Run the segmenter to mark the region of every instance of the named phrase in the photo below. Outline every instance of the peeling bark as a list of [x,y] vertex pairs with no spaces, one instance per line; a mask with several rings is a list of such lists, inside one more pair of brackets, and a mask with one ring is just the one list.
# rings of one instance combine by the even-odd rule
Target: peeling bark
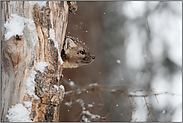
[[[20,103],[25,106],[25,101],[32,101],[32,107],[30,117],[32,121],[39,122],[59,122],[59,105],[63,99],[64,95],[64,91],[63,88],[59,87],[61,85],[60,80],[62,72],[62,67],[61,62],[59,62],[59,51],[61,54],[61,50],[66,32],[67,25],[68,21],[69,7],[67,1],[48,1],[45,6],[41,8],[38,4],[31,5],[29,1],[1,1],[2,29],[1,38],[2,36],[1,43],[1,95],[2,93],[1,102],[2,102],[1,119],[2,122],[8,122],[7,116],[9,108],[14,105]],[[33,20],[35,25],[35,30],[31,30],[29,27],[28,22],[24,23],[23,35],[13,35],[10,39],[6,40],[5,35],[8,30],[4,26],[12,14],[16,14],[21,17],[28,19]],[[35,80],[34,78],[35,86],[35,94],[38,98],[32,95],[27,92],[27,87],[26,83],[32,74],[35,71]],[[40,62],[46,62],[50,64],[45,68],[44,72],[35,69],[36,65]],[[53,29],[55,34],[55,39],[50,39],[50,29]],[[55,46],[55,43],[58,43],[58,50]]]

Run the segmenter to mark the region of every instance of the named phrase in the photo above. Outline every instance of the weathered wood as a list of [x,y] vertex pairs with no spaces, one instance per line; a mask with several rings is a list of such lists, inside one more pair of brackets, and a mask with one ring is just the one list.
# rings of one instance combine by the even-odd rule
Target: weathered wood
[[[1,121],[5,122],[9,121],[6,116],[7,116],[9,108],[14,105],[20,103],[25,106],[25,101],[32,101],[32,107],[30,116],[31,120],[39,122],[49,121],[55,122],[59,122],[59,105],[63,98],[64,94],[64,90],[58,87],[61,85],[60,81],[60,77],[62,73],[62,65],[60,57],[61,50],[66,31],[68,20],[68,15],[69,7],[67,1],[48,1],[45,6],[41,7],[37,4],[34,4],[28,1],[1,1],[1,13],[2,27],[8,21],[13,14],[24,19],[24,26],[22,35],[18,34],[6,40],[6,34],[8,30],[4,27],[1,34],[2,37],[1,42],[2,45],[1,50],[1,86],[2,100]],[[28,94],[26,82],[33,76],[35,76],[34,83],[35,81],[35,95]],[[49,64],[42,73],[40,70],[35,69],[36,65],[40,62],[45,62],[49,63]],[[35,29],[30,29],[28,19],[33,20],[35,25]],[[50,39],[50,31],[54,32],[55,39]]]

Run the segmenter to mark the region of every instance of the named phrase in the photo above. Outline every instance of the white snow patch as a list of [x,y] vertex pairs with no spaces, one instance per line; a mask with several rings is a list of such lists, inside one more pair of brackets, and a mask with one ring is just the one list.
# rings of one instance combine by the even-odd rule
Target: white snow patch
[[11,14],[9,19],[8,19],[4,25],[4,26],[6,29],[5,37],[5,41],[6,41],[14,35],[23,35],[23,31],[26,24],[27,24],[28,29],[33,30],[36,28],[33,20],[24,18],[16,14]]
[[40,62],[35,66],[37,70],[39,70],[42,74],[44,72],[45,68],[46,67],[50,64],[47,62]]
[[76,102],[80,103],[80,106],[82,107],[82,111],[83,110],[87,109],[84,107],[84,101],[81,99],[77,99]]
[[37,99],[38,99],[40,98],[36,96],[38,95],[35,95],[34,89],[35,91],[35,80],[34,82],[36,71],[33,71],[27,79],[26,86],[27,84],[26,93],[28,94],[32,97],[33,96]]
[[16,105],[11,107],[8,111],[8,115],[6,116],[10,122],[33,122],[30,118],[29,116],[31,112],[27,109],[21,104],[16,104]]
[[128,93],[131,95],[138,95],[136,96],[144,95],[148,92],[145,91],[133,91]]
[[24,19],[23,21],[22,17],[18,16],[19,15],[12,14],[8,20],[4,25],[4,26],[6,29],[5,40],[7,40],[12,36],[18,34],[19,35],[23,35],[24,23]]
[[[50,38],[51,39],[54,41],[55,41],[55,34],[53,29],[52,28],[49,30]],[[56,45],[55,43],[55,47],[58,47]]]
[[84,122],[91,122],[88,118],[84,117],[86,116],[84,115],[83,114],[82,119]]
[[27,23],[28,29],[31,30],[31,31],[36,29],[36,27],[34,21],[30,19],[22,18],[24,19],[24,23]]
[[59,88],[57,85],[52,85],[57,89],[58,92]]
[[66,90],[65,89],[63,85],[57,86],[58,85],[53,85],[57,90],[58,91],[60,87],[62,90]]
[[65,102],[65,105],[70,106],[72,105],[72,102]]
[[116,89],[112,89],[111,92],[116,92]]
[[54,41],[54,45],[58,50],[58,56],[61,66],[63,63],[63,61],[61,57],[59,46],[57,41],[55,41],[55,34],[53,29],[51,28],[49,31],[50,36],[49,39],[52,39]]
[[[90,122],[90,120],[89,119],[84,116],[86,115],[91,116],[91,119],[100,118],[100,117],[101,116],[92,114],[87,110],[86,109],[84,105],[84,101],[81,99],[77,99],[76,102],[80,103],[80,105],[82,109],[82,115],[83,113],[82,118],[82,120],[85,122]],[[90,103],[90,105],[91,105],[91,104]]]
[[76,84],[72,81],[70,81],[69,84],[70,86],[74,86]]
[[93,84],[88,85],[90,86],[97,86],[99,84],[97,83],[93,83]]
[[116,61],[119,65],[121,62],[120,60],[116,60]]
[[57,80],[61,79],[60,78],[60,75],[57,75]]
[[[36,94],[35,96],[35,83],[34,78],[35,80],[35,75],[37,72],[36,71],[32,71],[32,72],[28,78],[27,79],[26,85],[27,85],[26,89],[26,93],[30,95],[31,97],[34,96],[34,98],[39,99],[39,96],[38,98]],[[46,66],[50,64],[46,62],[40,62],[36,65],[36,69],[40,71],[40,72],[44,72]]]
[[28,111],[31,112],[32,106],[32,102],[30,101],[24,101],[25,107],[28,108]]
[[88,104],[88,107],[93,107],[93,104]]
[[70,93],[73,93],[73,91],[68,91],[64,93],[66,95]]
[[29,3],[31,6],[32,9],[33,7],[33,5],[37,3],[40,7],[40,8],[45,7],[46,7],[46,2],[48,1],[29,1]]
[[64,86],[62,85],[60,85],[59,88],[62,88],[60,89],[65,90]]
[[86,111],[82,111],[82,115],[83,114],[90,116],[91,116],[91,119],[100,118],[100,116],[98,115],[91,114],[88,110]]
[[25,107],[29,108],[32,107],[32,102],[30,101],[24,101]]

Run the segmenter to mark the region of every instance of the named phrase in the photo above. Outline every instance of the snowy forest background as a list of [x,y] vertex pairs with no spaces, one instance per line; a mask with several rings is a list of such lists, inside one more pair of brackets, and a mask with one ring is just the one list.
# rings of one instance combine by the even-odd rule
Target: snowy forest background
[[90,65],[80,67],[76,69],[66,69],[63,71],[64,77],[61,83],[64,85],[66,93],[60,109],[60,121],[96,121],[97,117],[101,119],[97,121],[133,121],[139,122],[152,121],[163,121],[182,122],[182,2],[174,1],[160,2],[156,1],[150,2],[131,1],[129,2],[77,2],[78,6],[78,10],[76,12],[69,15],[69,21],[67,31],[67,35],[75,37],[86,43],[92,54],[96,56],[95,61]]

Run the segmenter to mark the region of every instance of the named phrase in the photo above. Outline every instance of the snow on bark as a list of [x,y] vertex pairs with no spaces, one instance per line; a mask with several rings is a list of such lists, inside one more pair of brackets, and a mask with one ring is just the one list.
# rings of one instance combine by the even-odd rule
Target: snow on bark
[[46,2],[48,1],[29,1],[29,3],[31,6],[32,9],[34,4],[37,4],[41,7],[39,8],[46,7]]
[[5,41],[6,41],[12,37],[14,34],[14,36],[18,34],[19,35],[23,35],[24,29],[27,23],[27,26],[30,31],[31,30],[35,30],[35,28],[36,28],[33,20],[24,18],[16,14],[11,14],[9,19],[8,19],[4,25],[4,26],[6,29],[5,37]]
[[61,66],[63,63],[63,61],[61,57],[60,50],[59,46],[57,41],[55,41],[55,34],[53,29],[51,28],[49,31],[50,36],[49,39],[52,39],[54,42],[54,46],[57,48],[58,52],[58,56]]
[[44,72],[45,68],[46,67],[50,64],[46,62],[40,62],[36,65],[36,69],[40,71],[42,74]]
[[36,94],[35,96],[35,80],[34,82],[36,71],[33,71],[27,79],[26,85],[27,85],[26,89],[26,93],[30,95],[31,97],[34,96],[34,98],[39,99],[37,96]]
[[65,89],[63,85],[57,86],[58,85],[53,85],[57,90],[58,92],[59,90],[59,88],[63,90],[65,90]]
[[29,116],[31,112],[31,111],[27,109],[21,104],[16,104],[16,105],[11,107],[8,111],[8,115],[6,116],[10,122],[33,122],[30,118]]

